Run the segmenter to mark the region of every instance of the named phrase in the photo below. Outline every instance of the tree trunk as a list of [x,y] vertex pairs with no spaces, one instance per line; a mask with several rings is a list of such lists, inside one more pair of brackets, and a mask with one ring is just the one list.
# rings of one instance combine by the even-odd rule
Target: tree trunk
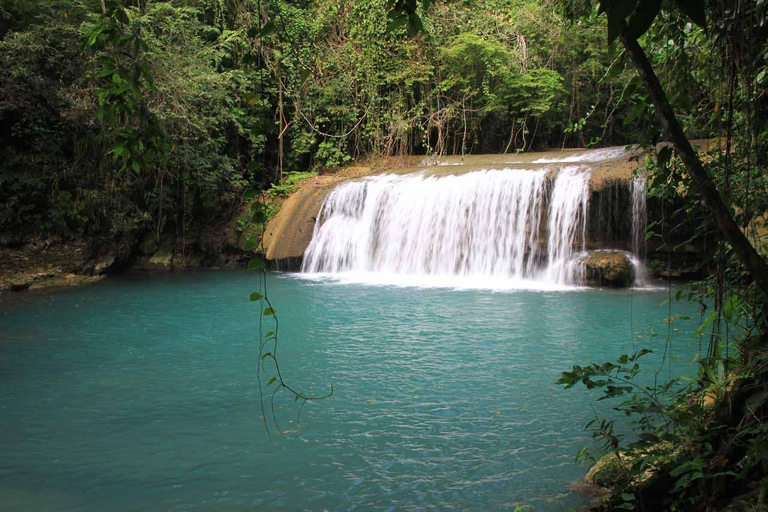
[[637,41],[628,35],[628,28],[624,23],[619,37],[630,56],[649,94],[663,125],[670,137],[674,147],[691,176],[696,187],[696,191],[714,216],[721,234],[731,245],[739,258],[762,291],[768,295],[768,266],[740,229],[703,166],[696,152],[685,135],[679,123],[660,83],[644,51]]

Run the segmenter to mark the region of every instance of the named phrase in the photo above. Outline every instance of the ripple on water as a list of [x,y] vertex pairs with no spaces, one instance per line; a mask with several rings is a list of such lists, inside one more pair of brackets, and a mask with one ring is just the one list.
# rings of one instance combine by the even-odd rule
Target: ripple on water
[[[539,510],[562,510],[580,502],[567,487],[585,471],[573,464],[574,455],[587,441],[581,426],[591,418],[590,396],[577,390],[565,392],[553,385],[559,373],[576,363],[611,359],[632,349],[629,313],[636,331],[665,328],[666,294],[596,291],[509,290],[503,293],[472,289],[420,288],[302,280],[281,274],[270,277],[270,296],[281,318],[281,362],[287,379],[308,391],[323,392],[334,384],[334,398],[305,407],[300,425],[296,423],[296,404],[285,394],[274,403],[285,434],[268,439],[261,420],[255,373],[258,308],[247,299],[258,279],[250,273],[203,272],[179,275],[119,277],[85,288],[0,304],[0,430],[0,510],[206,510],[297,509],[420,510],[426,508],[488,510],[529,503]],[[681,357],[674,371],[684,371],[694,349],[688,346],[689,335],[676,333],[673,348]],[[693,305],[675,304],[673,314],[695,315]]]

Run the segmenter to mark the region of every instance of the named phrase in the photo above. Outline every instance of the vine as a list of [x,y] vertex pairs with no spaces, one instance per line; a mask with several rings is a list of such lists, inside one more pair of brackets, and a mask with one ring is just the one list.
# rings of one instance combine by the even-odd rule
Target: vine
[[[249,301],[259,303],[259,347],[257,363],[257,377],[261,414],[268,437],[272,437],[267,416],[271,416],[274,427],[278,433],[282,433],[275,408],[275,396],[281,391],[287,391],[299,405],[297,413],[297,424],[301,419],[301,414],[304,406],[311,402],[331,398],[334,392],[333,384],[330,385],[330,391],[324,395],[309,395],[297,389],[285,379],[278,357],[280,323],[277,310],[268,296],[268,274],[266,264],[259,255],[249,261],[248,268],[259,272],[259,289],[250,294]],[[245,200],[252,200],[252,222],[261,228],[257,240],[251,238],[246,241],[246,250],[256,249],[259,254],[266,254],[264,240],[269,208],[268,203],[269,193],[257,182],[245,195]],[[260,72],[267,68],[264,56],[263,37],[275,31],[275,24],[270,21],[261,24],[262,5],[259,0],[257,10],[258,25],[248,30],[248,36],[256,38],[257,54],[247,60],[259,64]],[[263,161],[253,160],[249,165],[249,169],[255,174],[266,169],[266,165]],[[263,104],[262,112],[268,112],[269,104],[264,94],[259,94],[252,99]],[[264,73],[259,73],[260,79],[259,90],[265,91]],[[266,322],[271,322],[272,328],[264,333]],[[266,394],[269,402],[269,415],[265,401]]]

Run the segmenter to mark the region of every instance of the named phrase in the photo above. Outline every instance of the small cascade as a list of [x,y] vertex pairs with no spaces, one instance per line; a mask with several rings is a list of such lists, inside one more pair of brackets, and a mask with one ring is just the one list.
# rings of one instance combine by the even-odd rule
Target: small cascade
[[641,259],[645,259],[646,242],[645,240],[647,228],[647,195],[646,190],[647,182],[647,178],[645,174],[641,174],[634,177],[630,184],[632,207],[632,227],[631,232],[632,240],[631,251]]
[[564,167],[558,174],[550,200],[549,225],[547,280],[556,284],[581,284],[583,280],[583,258],[573,259],[574,252],[585,251],[586,241],[586,225],[589,197],[589,183],[590,173],[581,166]]
[[635,287],[645,287],[649,286],[649,279],[644,262],[646,254],[647,210],[647,194],[646,190],[647,182],[647,176],[644,174],[637,174],[630,183],[632,216],[631,237],[631,251],[630,260],[634,267],[635,271]]

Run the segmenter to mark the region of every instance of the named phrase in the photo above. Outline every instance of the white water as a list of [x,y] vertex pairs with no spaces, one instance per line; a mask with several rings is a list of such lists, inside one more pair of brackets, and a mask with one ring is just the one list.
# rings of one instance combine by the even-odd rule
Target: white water
[[632,212],[631,253],[628,257],[635,268],[635,286],[643,288],[650,286],[650,281],[644,263],[646,252],[647,210],[647,195],[646,191],[647,179],[646,174],[641,174],[634,177],[630,183],[630,187],[632,202]]
[[438,178],[422,175],[383,175],[340,185],[331,192],[322,206],[311,243],[305,253],[303,271],[318,273],[363,272],[435,276],[471,276],[512,279],[530,277],[536,268],[538,253],[538,232],[545,190],[546,171],[491,170]]
[[566,156],[551,158],[541,158],[533,161],[533,163],[549,164],[550,163],[588,163],[609,160],[625,156],[627,152],[625,147],[614,147],[610,148],[598,149]]
[[[477,171],[437,177],[425,173],[374,176],[341,184],[327,196],[318,215],[312,240],[305,253],[302,267],[303,277],[310,279],[334,279],[342,282],[432,287],[509,289],[563,289],[585,283],[586,229],[589,211],[590,168],[585,164],[565,166],[558,171],[544,166],[537,170],[507,168]],[[626,254],[636,271],[636,286],[645,286],[648,280],[643,263],[647,220],[644,178],[637,178],[630,184],[632,195],[632,253]],[[590,162],[615,158],[624,153],[624,148],[610,148],[562,158],[560,162]]]
[[[351,280],[398,282],[398,276],[406,276],[412,284],[415,278],[426,286],[445,286],[499,288],[557,288],[581,283],[571,259],[575,251],[584,249],[589,190],[589,173],[586,168],[574,166],[560,170],[551,188],[547,170],[489,170],[442,177],[432,177],[422,174],[377,176],[340,185],[331,192],[322,206],[311,242],[305,254],[302,270],[307,273],[339,276]],[[544,226],[548,234],[548,248],[544,254],[539,247],[540,232]]]
[[549,217],[548,264],[545,275],[547,281],[557,284],[577,284],[583,282],[583,263],[573,257],[575,252],[585,250],[586,240],[586,225],[589,196],[589,172],[582,167],[567,167],[559,172],[550,201]]

